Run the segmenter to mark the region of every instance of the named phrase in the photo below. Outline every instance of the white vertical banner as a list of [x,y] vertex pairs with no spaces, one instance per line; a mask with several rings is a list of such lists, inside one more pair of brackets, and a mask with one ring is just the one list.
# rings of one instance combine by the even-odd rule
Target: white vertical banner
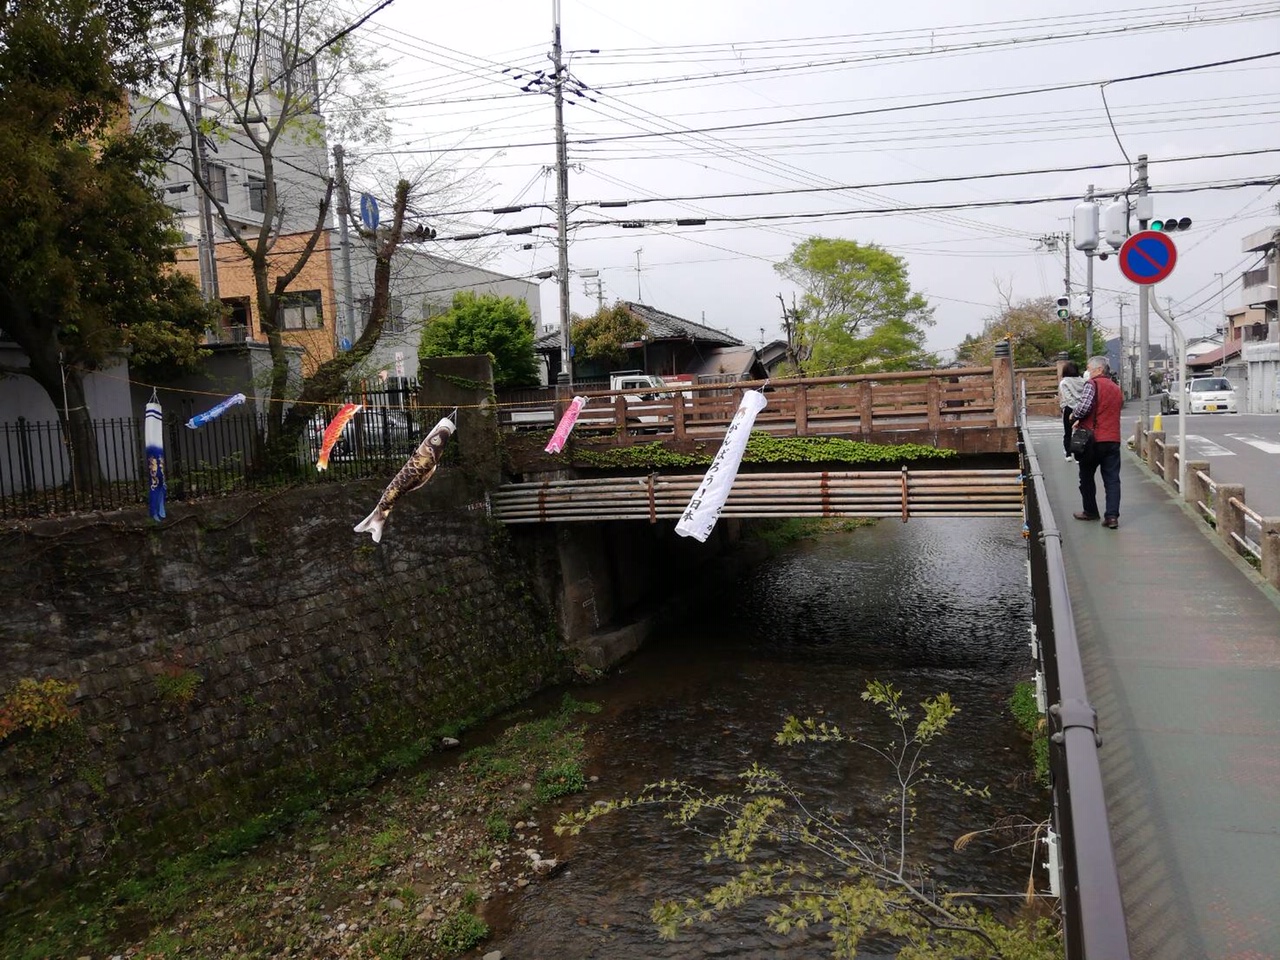
[[760,390],[746,392],[735,415],[728,428],[718,451],[702,481],[676,526],[676,533],[705,542],[710,535],[731,490],[756,416],[767,404],[767,399]]

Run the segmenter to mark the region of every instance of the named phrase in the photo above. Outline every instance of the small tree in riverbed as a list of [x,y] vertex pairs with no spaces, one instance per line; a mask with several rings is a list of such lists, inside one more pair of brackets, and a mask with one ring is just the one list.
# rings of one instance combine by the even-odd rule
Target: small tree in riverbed
[[[896,944],[900,960],[956,960],[980,956],[1008,960],[1058,960],[1063,952],[1055,921],[1022,916],[1009,924],[967,902],[966,896],[942,891],[907,854],[920,786],[940,783],[962,793],[986,792],[934,774],[924,752],[944,731],[957,710],[946,693],[924,700],[918,721],[892,685],[871,681],[861,697],[883,709],[896,729],[895,739],[884,745],[863,742],[827,723],[789,718],[776,740],[781,745],[838,744],[862,747],[886,761],[895,773],[896,785],[890,797],[891,829],[877,836],[833,811],[812,807],[803,795],[777,773],[756,763],[741,774],[742,792],[713,794],[683,781],[664,781],[647,786],[640,794],[563,816],[555,832],[575,834],[596,818],[629,808],[666,807],[669,821],[709,837],[707,859],[738,864],[735,874],[698,898],[654,904],[651,915],[663,938],[674,938],[679,930],[755,899],[771,903],[767,924],[780,934],[822,923],[828,927],[835,958],[853,958],[868,937],[889,938]],[[702,826],[707,818],[717,819],[714,829]]]

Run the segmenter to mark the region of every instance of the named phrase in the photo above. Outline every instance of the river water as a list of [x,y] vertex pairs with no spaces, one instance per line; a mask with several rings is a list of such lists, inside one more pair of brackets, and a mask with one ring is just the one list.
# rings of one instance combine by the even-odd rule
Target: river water
[[[934,879],[952,889],[1016,895],[1027,883],[1033,853],[1026,844],[1007,850],[1010,839],[975,843],[953,852],[954,838],[1007,816],[1048,817],[1047,798],[1030,781],[1028,751],[1005,707],[1014,681],[1030,676],[1025,548],[1017,522],[975,519],[889,522],[790,548],[707,597],[701,613],[650,644],[616,674],[576,695],[599,702],[604,712],[591,720],[589,773],[600,779],[564,808],[623,795],[661,778],[681,778],[712,789],[732,789],[736,775],[755,760],[779,769],[812,799],[855,814],[859,822],[876,830],[888,811],[881,798],[893,781],[885,763],[853,747],[782,748],[771,741],[788,715],[815,716],[880,742],[890,729],[881,711],[858,697],[870,678],[893,682],[911,704],[946,690],[961,710],[933,758],[936,773],[990,787],[991,798],[964,798],[941,788],[922,791],[913,852],[928,863]],[[784,937],[765,929],[763,906],[751,905],[689,929],[674,942],[659,941],[648,914],[655,900],[692,896],[727,874],[724,864],[704,864],[701,838],[668,824],[656,810],[603,817],[554,850],[568,865],[494,911],[495,936],[484,949],[500,949],[508,960],[550,958],[825,957],[831,953],[822,927]],[[859,957],[892,956],[869,945]],[[988,902],[1012,910],[1016,898]]]

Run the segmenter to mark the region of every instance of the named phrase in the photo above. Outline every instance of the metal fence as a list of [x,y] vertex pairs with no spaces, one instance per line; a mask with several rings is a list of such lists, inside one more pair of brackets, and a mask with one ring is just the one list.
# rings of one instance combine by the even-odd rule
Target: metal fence
[[[340,405],[318,408],[298,439],[294,459],[266,470],[262,453],[267,424],[262,416],[228,414],[193,431],[178,414],[166,414],[164,428],[167,498],[171,502],[206,498],[297,483],[391,476],[417,447],[426,434],[451,409],[417,406],[408,390],[365,391],[352,399],[364,405],[332,450],[327,471],[320,473],[315,466],[326,425]],[[145,464],[142,421],[128,418],[94,420],[91,427],[99,463],[92,479],[78,482],[71,467],[67,434],[61,422],[36,422],[20,418],[15,422],[0,423],[0,519],[27,518],[123,508],[147,504],[149,485]],[[457,444],[446,444],[444,463],[457,462]]]
[[[1043,692],[1042,710],[1047,712],[1050,729],[1050,764],[1054,837],[1050,839],[1049,867],[1061,901],[1066,955],[1069,960],[1126,960],[1129,956],[1126,926],[1101,777],[1096,711],[1088,698],[1068,588],[1060,538],[1035,450],[1024,439],[1022,446],[1033,609],[1033,654],[1038,662],[1037,689]],[[1025,436],[1025,406],[1020,423]]]

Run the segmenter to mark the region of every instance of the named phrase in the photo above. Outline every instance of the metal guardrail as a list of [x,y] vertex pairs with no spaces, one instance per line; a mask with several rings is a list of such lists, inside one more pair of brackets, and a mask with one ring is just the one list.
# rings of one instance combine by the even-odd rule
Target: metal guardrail
[[[909,470],[905,466],[900,471],[741,473],[737,477],[721,515],[738,518],[822,517],[872,517],[899,518],[905,522],[914,517],[1017,517],[1022,515],[1022,485],[1019,470]],[[702,475],[650,475],[640,476],[548,481],[504,485],[488,497],[492,517],[507,524],[563,521],[644,520],[676,519],[681,516],[701,482]]]
[[1067,960],[1127,960],[1129,953],[1126,923],[1111,840],[1098,753],[1101,742],[1097,728],[1097,714],[1087,694],[1062,553],[1061,538],[1050,504],[1041,468],[1031,443],[1027,442],[1025,409],[1020,416],[1033,609],[1033,652],[1039,663],[1051,731],[1049,750],[1054,828],[1062,855],[1050,858],[1050,869],[1056,871],[1062,910]]

